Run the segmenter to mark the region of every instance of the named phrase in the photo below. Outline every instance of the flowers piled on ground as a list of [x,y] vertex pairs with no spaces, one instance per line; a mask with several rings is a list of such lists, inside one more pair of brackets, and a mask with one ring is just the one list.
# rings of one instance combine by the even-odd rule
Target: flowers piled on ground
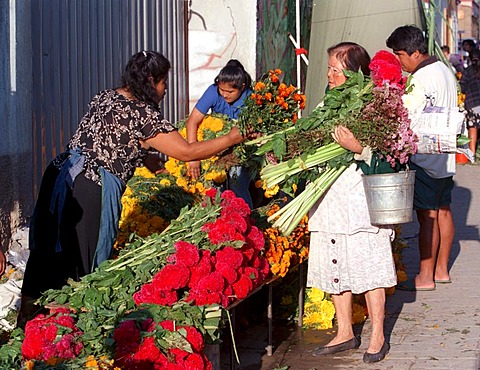
[[[266,242],[265,255],[269,261],[272,274],[283,277],[288,273],[290,269],[302,263],[308,258],[309,244],[308,217],[305,216],[291,234],[287,236],[281,234],[281,232],[276,228],[269,227],[263,230]],[[268,208],[266,215],[269,216],[278,211],[280,207],[276,202]]]
[[[120,251],[117,259],[104,261],[95,271],[77,282],[71,281],[61,289],[46,291],[39,300],[43,306],[66,307],[69,311],[38,318],[28,323],[24,335],[19,328],[12,334],[9,344],[0,348],[0,368],[20,368],[32,355],[25,351],[30,343],[59,344],[63,352],[54,353],[55,361],[70,369],[83,368],[94,363],[104,366],[120,366],[125,369],[173,368],[210,369],[211,365],[200,352],[204,342],[213,343],[219,340],[221,323],[224,319],[224,307],[235,300],[244,298],[270,274],[268,261],[262,254],[264,243],[263,233],[251,222],[249,205],[229,191],[219,194],[213,188],[202,201],[189,208],[185,207],[163,232],[143,238],[136,237]],[[38,322],[61,319],[62,326],[55,326],[56,332],[52,343],[53,327],[40,333],[32,330]],[[44,350],[34,361],[35,366],[46,366],[44,361],[52,361]],[[128,338],[115,330],[124,325],[133,330]],[[165,367],[165,356],[170,363]]]
[[256,154],[275,159],[261,169],[261,176],[269,189],[278,184],[284,192],[294,195],[293,187],[301,181],[309,181],[304,191],[298,195],[288,204],[269,218],[286,236],[293,230],[307,212],[328,188],[353,161],[353,154],[333,141],[331,134],[337,125],[342,125],[350,129],[364,147],[370,147],[372,152],[381,160],[389,164],[391,172],[400,170],[407,162],[410,156],[416,152],[417,139],[410,127],[410,121],[407,110],[402,99],[405,91],[405,85],[400,64],[394,55],[386,51],[380,51],[373,58],[370,65],[372,77],[365,76],[360,72],[344,71],[348,81],[326,93],[323,104],[319,106],[307,117],[299,119],[294,127],[262,138],[263,142],[256,140],[246,143],[251,145],[262,143]]
[[[180,161],[172,157],[169,158],[165,165],[166,170],[175,178],[176,184],[180,187],[193,194],[199,194],[203,195],[210,188],[214,185],[223,183],[226,178],[226,173],[227,167],[215,165],[220,156],[214,156],[201,161],[201,173],[199,179],[195,180],[188,175],[188,166],[186,162]],[[198,128],[197,133],[197,140],[200,141],[208,140],[228,133],[233,125],[233,121],[227,116],[220,114],[210,114],[205,116]],[[183,138],[186,138],[186,120],[178,122],[178,129]]]

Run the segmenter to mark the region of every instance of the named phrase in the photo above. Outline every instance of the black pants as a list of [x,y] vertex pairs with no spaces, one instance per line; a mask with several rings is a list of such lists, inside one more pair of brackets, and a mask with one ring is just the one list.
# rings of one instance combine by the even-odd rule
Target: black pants
[[[22,289],[22,294],[32,298],[39,298],[42,292],[48,289],[60,289],[70,277],[75,280],[91,272],[92,265],[98,239],[99,231],[102,192],[101,187],[84,177],[83,172],[77,176],[74,183],[73,190],[68,189],[66,198],[59,224],[57,214],[50,212],[50,202],[56,179],[59,172],[57,168],[50,163],[44,174],[30,227],[30,240],[34,242],[34,248],[31,252],[26,268]],[[62,252],[55,252],[57,238],[61,239]]]

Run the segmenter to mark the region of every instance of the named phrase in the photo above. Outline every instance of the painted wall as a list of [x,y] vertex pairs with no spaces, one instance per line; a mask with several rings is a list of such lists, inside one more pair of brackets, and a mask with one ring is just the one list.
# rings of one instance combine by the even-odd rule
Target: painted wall
[[327,81],[326,75],[328,61],[326,50],[331,46],[343,41],[349,41],[356,42],[365,47],[372,57],[378,50],[387,49],[385,42],[388,37],[395,28],[407,24],[421,24],[417,0],[397,0],[393,2],[382,0],[337,0],[333,1],[321,0],[314,0],[309,51],[309,64],[306,85],[307,104],[306,113],[310,113],[323,98]]
[[231,59],[238,59],[244,66],[246,71],[255,79],[256,72],[255,68],[256,24],[256,1],[220,0],[191,0],[188,18],[188,52],[189,74],[189,112],[206,89],[212,83],[222,67]]

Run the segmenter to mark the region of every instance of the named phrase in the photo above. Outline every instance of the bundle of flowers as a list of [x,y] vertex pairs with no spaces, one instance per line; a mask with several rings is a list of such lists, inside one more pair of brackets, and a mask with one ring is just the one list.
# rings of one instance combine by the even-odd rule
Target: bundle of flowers
[[[249,221],[250,210],[248,206],[241,198],[237,198],[232,191],[224,191],[222,195],[222,209],[219,217],[213,222],[206,223],[201,229],[208,234],[208,245],[199,246],[185,241],[179,241],[175,243],[176,252],[168,257],[168,263],[153,277],[152,281],[144,285],[133,297],[136,304],[149,303],[171,306],[177,303],[181,299],[197,305],[219,304],[226,307],[235,300],[247,297],[250,292],[262,284],[271,271],[267,260],[262,254],[265,242],[262,232]],[[217,190],[213,189],[206,194],[213,196]]]
[[[130,319],[122,322],[115,330],[113,335],[116,345],[116,365],[123,369],[136,369],[140,370],[151,369],[170,369],[174,370],[191,369],[212,369],[212,364],[204,354],[204,342],[202,334],[193,327],[188,325],[178,326],[171,320],[165,320],[157,323],[151,319],[146,319],[139,323],[137,320]],[[161,351],[154,342],[159,339],[175,341],[182,345],[178,347],[171,348],[165,351]]]
[[[190,208],[185,207],[178,218],[172,221],[162,233],[143,238],[139,237],[122,249],[116,259],[103,262],[93,273],[82,277],[80,281],[71,281],[61,289],[46,291],[39,301],[42,305],[68,308],[73,326],[59,328],[54,337],[54,344],[58,343],[65,352],[54,354],[56,360],[68,368],[81,368],[103,359],[115,359],[114,367],[125,358],[125,354],[116,352],[123,347],[115,342],[115,329],[126,320],[136,320],[142,331],[139,349],[131,356],[138,360],[152,351],[175,354],[175,360],[167,356],[178,368],[182,368],[181,362],[189,364],[189,369],[207,369],[211,366],[204,358],[192,357],[175,349],[199,354],[192,349],[200,348],[193,343],[189,346],[188,327],[193,326],[209,344],[219,340],[221,323],[224,318],[223,307],[238,299],[244,298],[270,274],[268,261],[262,254],[264,243],[263,233],[251,222],[249,205],[229,191],[218,193],[213,188],[201,202]],[[29,329],[44,316],[27,323],[26,335],[13,334],[8,347],[4,346],[0,351],[0,365],[10,368],[20,368],[21,362],[33,357],[30,353],[22,351],[19,342],[24,342],[23,349],[28,349],[28,344],[39,339],[35,332]],[[158,327],[143,327],[139,324],[149,319],[161,324],[165,320],[174,320],[176,329],[170,334]],[[159,368],[163,367],[136,365],[132,368]],[[36,361],[51,361],[49,357],[36,357]],[[70,350],[73,337],[75,342],[74,350]],[[187,340],[180,340],[180,334]]]
[[[330,295],[317,288],[308,288],[306,291],[306,295],[303,320],[303,327],[307,329],[324,330],[333,328],[333,322],[336,313],[335,308],[331,300]],[[364,322],[368,315],[365,301],[363,295],[354,295],[352,307],[352,324],[360,324]]]
[[[308,257],[309,246],[308,217],[305,216],[291,234],[287,236],[283,235],[277,228],[269,227],[263,230],[266,239],[265,255],[269,261],[272,274],[283,277],[287,274],[290,269],[304,262]],[[270,216],[280,209],[280,205],[274,203],[267,212],[267,216]]]
[[83,333],[75,326],[75,322],[68,309],[60,308],[52,309],[48,315],[40,314],[28,322],[25,328],[25,339],[22,345],[22,353],[25,360],[37,360],[42,361],[50,365],[55,365],[78,356],[83,349],[83,345],[80,338]]
[[122,211],[119,223],[119,229],[116,241],[114,247],[117,251],[125,246],[126,243],[131,240],[133,234],[144,238],[155,233],[160,233],[167,227],[171,220],[177,218],[180,212],[183,207],[192,205],[197,200],[195,195],[191,194],[175,184],[175,178],[167,173],[154,174],[145,167],[138,167],[134,175],[127,184],[126,190],[121,199],[122,205]]
[[[373,58],[370,65],[372,77],[365,76],[360,72],[343,71],[348,78],[344,84],[327,92],[323,103],[319,106],[307,117],[299,119],[294,129],[289,129],[264,137],[257,154],[266,156],[271,161],[261,171],[262,180],[266,180],[266,187],[271,188],[278,184],[285,192],[294,195],[293,187],[301,181],[309,182],[304,191],[296,197],[288,204],[269,218],[286,236],[296,227],[302,218],[328,188],[354,160],[352,153],[343,148],[332,139],[331,134],[336,126],[343,125],[349,129],[364,147],[369,147],[379,160],[389,164],[391,172],[400,170],[407,162],[410,156],[416,152],[417,139],[410,127],[410,121],[407,110],[402,99],[405,92],[405,85],[400,64],[394,55],[386,51],[380,51]],[[259,144],[259,139],[246,144]]]
[[299,89],[292,85],[288,86],[279,80],[282,72],[279,68],[274,70],[270,70],[266,76],[256,81],[254,85],[253,91],[249,98],[245,100],[245,105],[238,118],[238,125],[243,132],[246,132],[249,127],[255,127],[255,131],[265,134],[270,134],[283,129],[291,127],[297,121],[299,109],[304,109],[306,104],[306,97]]
[[[204,195],[207,190],[216,184],[220,184],[224,182],[226,178],[226,174],[227,166],[223,166],[215,165],[220,156],[214,156],[201,161],[201,172],[200,177],[196,180],[192,179],[188,174],[188,163],[170,157],[165,165],[165,169],[175,178],[176,184],[180,187],[193,194],[199,194]],[[234,122],[226,115],[212,113],[205,116],[197,130],[197,140],[202,141],[212,139],[224,135],[229,132]],[[182,137],[186,139],[186,119],[178,122],[178,130]]]
[[335,309],[333,303],[322,290],[315,288],[308,288],[306,291],[306,295],[303,320],[303,326],[308,329],[314,329],[318,330],[331,329],[333,326],[333,320],[335,316]]

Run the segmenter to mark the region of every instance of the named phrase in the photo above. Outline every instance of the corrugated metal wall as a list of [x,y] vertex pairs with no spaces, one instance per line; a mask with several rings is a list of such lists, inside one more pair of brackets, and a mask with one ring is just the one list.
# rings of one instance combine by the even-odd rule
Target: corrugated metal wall
[[174,123],[185,116],[187,101],[186,97],[185,4],[183,0],[32,0],[33,96],[33,157],[36,192],[44,170],[52,158],[63,151],[83,115],[92,96],[102,89],[116,87],[119,82],[121,73],[131,55],[142,50],[155,50],[164,54],[172,62],[172,71],[169,76],[167,94],[163,103],[164,116]]

